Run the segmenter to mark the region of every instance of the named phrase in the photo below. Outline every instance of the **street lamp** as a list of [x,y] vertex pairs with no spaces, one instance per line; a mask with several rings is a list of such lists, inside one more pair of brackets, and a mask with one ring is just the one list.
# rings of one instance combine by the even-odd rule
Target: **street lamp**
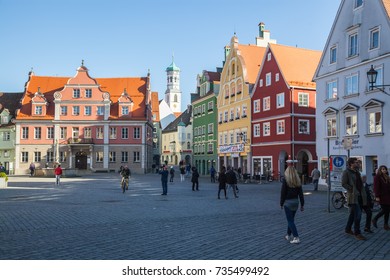
[[390,86],[390,85],[377,85],[375,84],[377,79],[378,73],[373,67],[373,65],[371,65],[371,67],[369,71],[367,72],[367,76],[369,83],[369,90],[373,90],[374,88],[378,89],[382,92],[390,96],[390,94],[383,90],[382,87],[389,86]]

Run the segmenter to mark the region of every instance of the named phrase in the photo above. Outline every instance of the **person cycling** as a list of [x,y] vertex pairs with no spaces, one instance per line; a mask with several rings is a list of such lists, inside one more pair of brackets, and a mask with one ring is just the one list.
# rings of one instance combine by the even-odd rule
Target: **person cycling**
[[120,173],[122,177],[121,183],[121,187],[124,194],[125,190],[128,190],[129,182],[129,178],[131,175],[130,169],[129,169],[127,165],[121,170],[121,172]]

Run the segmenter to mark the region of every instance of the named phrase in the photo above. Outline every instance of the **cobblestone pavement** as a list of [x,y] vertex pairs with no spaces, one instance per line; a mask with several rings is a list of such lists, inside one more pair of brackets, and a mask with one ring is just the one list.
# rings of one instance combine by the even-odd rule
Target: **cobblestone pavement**
[[[10,176],[8,189],[0,189],[0,259],[83,260],[144,260],[148,259],[165,260],[175,259],[184,260],[235,260],[275,260],[296,259],[300,260],[381,259],[390,259],[390,233],[382,228],[374,229],[375,233],[367,235],[368,241],[359,241],[343,232],[347,217],[347,209],[328,211],[327,191],[311,192],[312,185],[304,185],[306,205],[305,211],[297,213],[296,222],[302,243],[297,245],[289,244],[284,238],[287,225],[284,213],[279,206],[280,183],[275,182],[264,184],[240,184],[239,198],[235,200],[230,192],[229,199],[217,199],[217,185],[205,177],[200,179],[200,191],[193,192],[188,178],[182,184],[176,176],[174,183],[169,183],[167,196],[161,196],[161,179],[157,174],[135,175],[130,179],[130,190],[123,195],[119,187],[120,177],[113,173],[102,173],[76,178],[63,178],[60,187],[54,186],[54,178],[41,178],[21,176]],[[378,224],[382,226],[383,218]]]

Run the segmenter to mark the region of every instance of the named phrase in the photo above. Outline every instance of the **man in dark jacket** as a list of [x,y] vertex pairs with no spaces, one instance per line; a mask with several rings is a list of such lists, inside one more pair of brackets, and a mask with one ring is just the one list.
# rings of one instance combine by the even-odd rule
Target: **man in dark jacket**
[[231,166],[229,166],[227,167],[226,180],[226,185],[227,189],[232,188],[235,198],[238,198],[236,191],[237,178],[236,175]]
[[[359,240],[367,240],[361,233],[360,226],[362,211],[363,206],[367,205],[367,196],[364,188],[362,179],[359,170],[358,172],[359,164],[358,159],[353,157],[348,159],[347,164],[347,169],[343,171],[342,178],[342,187],[347,190],[347,200],[349,208],[349,215],[345,231],[348,234],[353,235]],[[354,225],[354,231],[352,231],[352,225]]]
[[199,174],[196,168],[197,167],[192,167],[192,176],[191,180],[192,184],[192,191],[199,191],[199,184],[198,177],[199,179]]
[[161,179],[163,191],[162,195],[167,195],[168,181],[168,177],[169,173],[166,165],[163,165],[162,169],[160,170],[159,174],[161,174]]

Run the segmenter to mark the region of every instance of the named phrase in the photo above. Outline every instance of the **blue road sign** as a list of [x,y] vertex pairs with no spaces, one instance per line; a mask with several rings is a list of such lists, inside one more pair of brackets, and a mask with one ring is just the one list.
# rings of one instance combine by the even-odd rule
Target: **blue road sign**
[[344,166],[345,165],[345,161],[343,157],[337,156],[338,157],[334,157],[333,160],[333,165],[338,168],[340,168]]

